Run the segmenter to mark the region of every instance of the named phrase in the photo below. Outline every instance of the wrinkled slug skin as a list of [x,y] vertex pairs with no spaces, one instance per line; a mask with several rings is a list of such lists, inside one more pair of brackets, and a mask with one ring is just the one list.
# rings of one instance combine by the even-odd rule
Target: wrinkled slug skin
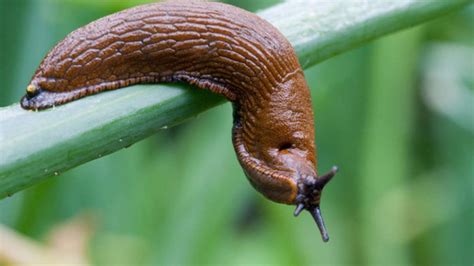
[[49,52],[38,68],[21,102],[24,109],[44,109],[103,91],[115,89],[138,83],[186,82],[222,95],[232,102],[234,107],[233,143],[239,160],[251,184],[266,197],[280,203],[295,204],[299,181],[308,176],[316,177],[316,163],[313,116],[310,93],[293,48],[282,34],[267,22],[253,14],[227,4],[203,2],[170,2],[144,5],[122,11],[100,19],[74,31]]

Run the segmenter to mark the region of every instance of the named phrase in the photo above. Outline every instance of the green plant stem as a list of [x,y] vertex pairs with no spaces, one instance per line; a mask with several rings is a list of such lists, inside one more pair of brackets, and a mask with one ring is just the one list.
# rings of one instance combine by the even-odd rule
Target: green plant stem
[[[371,248],[361,250],[364,265],[379,265],[389,261],[403,266],[410,262],[409,252],[401,241],[397,242],[388,240],[397,239],[397,235],[406,235],[410,225],[406,224],[388,211],[390,205],[386,198],[389,191],[398,184],[410,179],[414,174],[411,170],[413,161],[410,137],[415,125],[415,116],[416,92],[414,88],[416,77],[416,69],[423,37],[423,27],[393,35],[375,42],[371,64],[371,75],[368,93],[365,132],[363,140],[363,149],[361,153],[361,173],[357,188],[360,196],[359,206],[360,210],[361,231],[359,236],[361,241]],[[385,237],[387,228],[391,228],[393,237]],[[401,53],[405,54],[406,58],[400,58]],[[385,159],[389,152],[390,160]],[[387,109],[399,111],[387,112]],[[373,181],[378,179],[377,186]],[[404,206],[401,202],[398,206]],[[380,206],[378,210],[375,206]]]
[[[156,132],[161,128],[171,126],[224,102],[223,98],[204,91],[196,90],[184,85],[137,85],[129,88],[100,94],[82,99],[78,101],[41,112],[24,111],[16,104],[0,109],[0,199],[44,180],[48,176],[57,175],[71,168],[126,147]],[[344,0],[322,0],[302,1],[298,0],[283,3],[258,13],[277,27],[293,44],[303,67],[307,68],[328,58],[358,46],[363,43],[388,33],[415,25],[466,5],[471,2],[467,0],[437,1],[425,1],[411,0],[399,1],[359,2],[350,3]]]

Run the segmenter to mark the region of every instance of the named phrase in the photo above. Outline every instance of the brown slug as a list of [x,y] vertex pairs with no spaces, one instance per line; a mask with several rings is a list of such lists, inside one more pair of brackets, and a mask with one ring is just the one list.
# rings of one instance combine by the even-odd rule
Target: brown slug
[[267,198],[276,202],[297,205],[295,216],[305,209],[311,213],[319,228],[324,241],[329,240],[320,211],[320,197],[323,188],[336,172],[335,166],[327,175],[318,175],[314,136],[313,114],[309,89],[293,48],[285,37],[269,23],[251,13],[226,4],[206,2],[164,2],[144,5],[122,11],[102,18],[72,32],[49,52],[36,71],[21,101],[21,106],[26,109],[43,109],[62,104],[103,91],[116,89],[138,83],[185,82],[222,95],[232,102],[234,107],[233,144],[239,161],[250,183]]

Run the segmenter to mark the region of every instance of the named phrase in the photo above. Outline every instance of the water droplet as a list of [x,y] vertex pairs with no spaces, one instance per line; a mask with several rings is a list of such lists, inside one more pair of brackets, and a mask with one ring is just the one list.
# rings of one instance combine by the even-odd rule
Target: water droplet
[[119,139],[119,142],[123,142],[123,139]]
[[44,172],[47,173],[48,171],[48,169],[44,169]]
[[160,128],[162,129],[168,129],[168,126],[166,125],[162,127]]
[[57,176],[59,175],[59,172],[54,172],[54,175]]

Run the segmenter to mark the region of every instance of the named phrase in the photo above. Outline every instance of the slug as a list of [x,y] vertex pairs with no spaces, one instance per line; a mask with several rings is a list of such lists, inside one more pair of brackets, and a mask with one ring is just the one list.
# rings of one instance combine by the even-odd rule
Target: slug
[[25,109],[43,109],[62,104],[96,93],[140,83],[185,82],[221,95],[232,102],[234,110],[232,140],[239,161],[248,179],[254,188],[270,200],[280,203],[296,205],[295,216],[305,209],[309,211],[319,227],[324,242],[329,239],[320,211],[320,197],[323,188],[336,172],[336,166],[326,175],[318,175],[314,136],[314,124],[310,92],[294,50],[287,39],[271,24],[249,12],[226,4],[207,2],[166,2],[142,5],[107,16],[74,31],[52,49],[40,64],[26,90],[26,94],[21,100],[21,106]]

